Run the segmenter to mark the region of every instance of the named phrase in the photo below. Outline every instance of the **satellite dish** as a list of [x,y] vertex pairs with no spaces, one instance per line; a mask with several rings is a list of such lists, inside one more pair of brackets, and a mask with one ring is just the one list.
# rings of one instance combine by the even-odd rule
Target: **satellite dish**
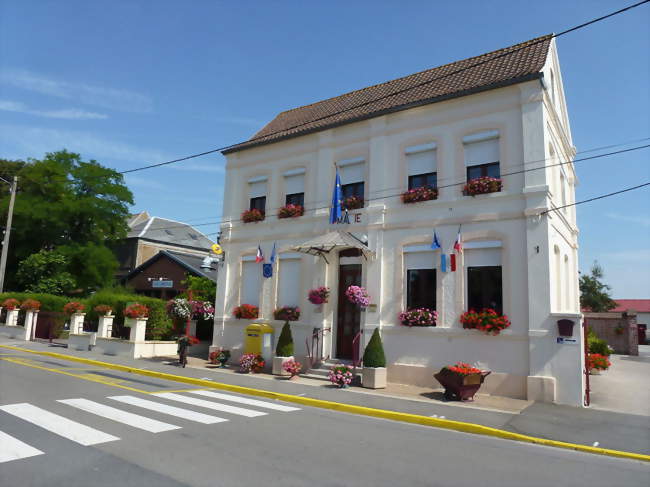
[[223,249],[222,248],[219,244],[216,243],[211,246],[211,248],[212,252],[217,255],[221,255],[223,253]]

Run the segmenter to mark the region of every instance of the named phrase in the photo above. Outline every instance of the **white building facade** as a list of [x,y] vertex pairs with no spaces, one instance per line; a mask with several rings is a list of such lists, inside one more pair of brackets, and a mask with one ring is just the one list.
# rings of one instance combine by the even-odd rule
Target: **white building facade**
[[[263,322],[276,328],[276,340],[283,322],[273,320],[273,310],[282,306],[300,306],[301,316],[292,326],[296,358],[304,360],[314,330],[321,330],[323,355],[344,360],[360,352],[375,328],[380,328],[387,360],[389,382],[437,387],[433,374],[443,366],[463,361],[492,371],[481,391],[494,394],[581,406],[584,393],[584,358],[579,305],[576,219],[573,204],[577,181],[572,162],[574,154],[555,43],[549,36],[444,67],[458,65],[460,83],[475,83],[416,103],[406,103],[332,123],[305,112],[318,104],[285,112],[249,142],[225,152],[227,160],[221,243],[226,259],[219,270],[213,345],[231,349],[235,361],[243,350],[245,325]],[[293,248],[335,230],[347,231],[364,242],[374,255],[366,259],[353,250],[330,251],[325,258],[296,252]],[[512,326],[495,336],[464,328],[458,319],[469,308],[493,307],[509,317]],[[364,208],[349,211],[349,223],[328,223],[337,164],[344,193],[362,196]],[[404,327],[397,318],[402,311],[419,306],[435,309],[439,315],[436,327]],[[506,74],[506,79],[472,81],[473,70],[487,69],[487,76],[499,76],[488,69],[493,61],[519,67],[521,59],[532,64],[522,73]],[[501,191],[473,196],[462,194],[467,179],[488,175],[502,179]],[[373,306],[352,314],[342,294],[351,282],[367,288]],[[425,184],[438,188],[437,199],[405,205],[399,196],[407,190]],[[259,244],[268,258],[275,242],[278,254],[272,278],[264,278],[255,257]],[[323,102],[336,119],[346,111],[355,92]],[[309,289],[320,286],[330,287],[329,302],[318,308],[306,300]],[[451,255],[460,228],[464,250],[456,254],[456,270],[441,269],[441,254]],[[244,303],[259,306],[260,316],[256,320],[234,319],[232,309]],[[289,202],[303,205],[306,212],[301,217],[278,219],[277,210]],[[557,320],[569,319],[575,322],[572,340],[558,340]],[[240,215],[251,207],[265,210],[264,221],[243,224]],[[419,74],[377,86],[391,89],[391,83],[422,83]],[[447,79],[434,69],[430,71],[434,89]],[[442,248],[431,250],[434,228]],[[281,118],[296,116],[297,122],[287,128]],[[385,91],[377,97],[378,104],[386,101]],[[376,86],[361,95],[372,98]],[[308,121],[316,126],[302,132]]]

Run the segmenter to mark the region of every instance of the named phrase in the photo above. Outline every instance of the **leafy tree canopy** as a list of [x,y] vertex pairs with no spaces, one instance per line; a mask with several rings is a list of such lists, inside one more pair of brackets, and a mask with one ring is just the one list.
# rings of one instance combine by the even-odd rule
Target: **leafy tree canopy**
[[188,290],[182,293],[182,297],[189,297],[188,291],[192,291],[192,299],[199,301],[207,301],[214,304],[216,293],[216,284],[211,279],[201,276],[193,276],[186,273],[186,279],[180,282]]
[[[58,250],[66,259],[69,273],[73,276],[77,285],[87,290],[110,283],[113,271],[117,263],[107,247],[114,241],[126,236],[129,205],[133,205],[133,195],[124,183],[123,176],[114,170],[103,166],[94,160],[84,161],[79,154],[63,151],[47,153],[42,160],[31,159],[27,162],[0,160],[0,173],[6,179],[18,176],[19,180],[7,267],[7,282],[9,288],[16,285],[16,271],[20,262],[42,250]],[[1,192],[0,212],[6,214],[9,198],[7,192]],[[28,284],[23,280],[23,287]]]
[[604,275],[602,267],[594,260],[590,274],[584,274],[580,276],[579,286],[581,295],[580,302],[582,308],[591,310],[593,312],[605,312],[616,307],[616,302],[610,297],[610,286],[602,282]]
[[75,281],[73,277],[67,270],[68,266],[68,262],[65,256],[57,251],[52,251],[42,250],[29,256],[20,263],[16,276],[18,282],[26,292],[40,293],[59,294],[70,291],[75,285]]

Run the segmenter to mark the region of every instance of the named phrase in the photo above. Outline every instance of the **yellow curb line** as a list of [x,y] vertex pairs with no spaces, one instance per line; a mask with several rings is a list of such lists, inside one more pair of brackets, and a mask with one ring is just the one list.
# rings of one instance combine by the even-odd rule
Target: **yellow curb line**
[[104,362],[51,352],[31,350],[1,344],[0,347],[23,352],[41,355],[120,371],[139,375],[195,385],[206,388],[210,388],[251,395],[300,404],[307,406],[409,423],[416,424],[505,439],[614,457],[650,462],[650,455],[601,448],[546,439],[510,432],[476,424],[406,413],[384,410],[280,393],[241,386],[227,384],[164,373]]

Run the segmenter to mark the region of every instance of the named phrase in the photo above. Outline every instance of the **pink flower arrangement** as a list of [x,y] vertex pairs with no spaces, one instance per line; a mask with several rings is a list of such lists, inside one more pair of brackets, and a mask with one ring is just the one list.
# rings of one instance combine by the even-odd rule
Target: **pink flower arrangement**
[[334,384],[341,388],[348,386],[352,381],[353,377],[352,372],[349,366],[340,364],[332,367],[328,374],[328,379]]
[[214,318],[214,306],[210,302],[194,301],[190,301],[189,304],[190,304],[193,318],[203,320],[210,320]]
[[360,305],[363,308],[368,307],[370,300],[367,290],[362,287],[353,285],[349,286],[345,292],[347,298],[351,303]]
[[406,204],[419,202],[437,199],[438,195],[438,189],[430,186],[424,186],[411,189],[405,192],[401,195],[402,202]]
[[308,300],[312,303],[316,305],[320,305],[328,302],[329,295],[330,291],[328,287],[323,286],[310,290],[308,296]]
[[245,354],[241,356],[239,363],[240,367],[240,371],[244,373],[252,372],[257,373],[262,371],[265,365],[265,362],[262,356],[258,354]]
[[426,308],[416,308],[414,309],[410,309],[399,314],[399,320],[401,325],[410,327],[417,326],[421,327],[426,326],[436,326],[438,317],[437,311]]
[[302,364],[292,359],[285,362],[284,361],[283,367],[282,365],[284,371],[288,372],[292,378],[299,375],[300,372],[302,368]]
[[499,178],[488,177],[487,176],[473,179],[469,181],[463,186],[463,195],[475,196],[476,195],[497,192],[501,191],[502,187],[502,180]]
[[279,209],[278,214],[278,219],[293,218],[301,217],[304,213],[304,207],[300,205],[291,204],[287,204],[287,205]]

